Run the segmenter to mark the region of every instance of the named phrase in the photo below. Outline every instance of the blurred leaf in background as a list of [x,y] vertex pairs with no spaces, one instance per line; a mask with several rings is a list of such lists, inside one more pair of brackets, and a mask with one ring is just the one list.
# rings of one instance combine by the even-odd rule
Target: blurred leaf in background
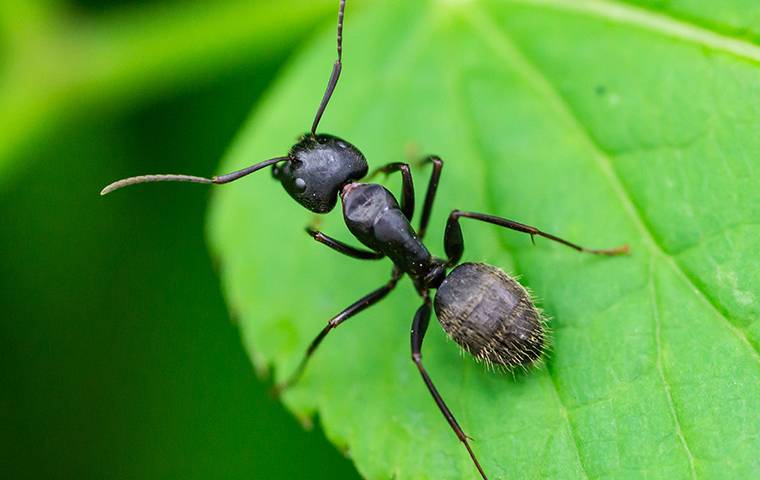
[[357,478],[354,467],[316,431],[307,432],[268,395],[244,355],[237,330],[230,320],[202,237],[207,193],[181,189],[101,199],[97,192],[107,182],[124,175],[157,169],[211,173],[235,131],[290,52],[316,26],[334,22],[334,1],[225,2],[65,1],[0,1],[0,297],[0,418],[0,470],[6,478]]
[[[489,0],[465,2],[444,0],[427,2],[387,1],[349,19],[344,75],[321,128],[356,143],[374,166],[405,159],[410,146],[422,154],[439,153],[446,161],[428,244],[440,255],[444,219],[452,208],[481,211],[516,219],[596,248],[631,243],[631,257],[597,259],[539,239],[535,247],[523,235],[472,222],[464,225],[467,260],[494,263],[521,277],[551,317],[553,346],[545,366],[516,377],[485,371],[432,325],[424,351],[428,370],[463,425],[492,479],[545,478],[757,478],[760,474],[760,263],[760,162],[760,48],[754,42],[751,22],[760,9],[743,1],[696,2],[641,2],[645,7],[603,0]],[[467,455],[433,403],[410,360],[409,329],[420,300],[406,280],[388,299],[344,324],[327,338],[301,382],[284,400],[299,417],[319,414],[329,438],[351,454],[365,478],[448,479],[479,478]],[[356,262],[314,243],[301,229],[312,218],[264,174],[217,190],[210,229],[213,246],[221,257],[224,287],[255,362],[261,369],[273,365],[280,379],[292,372],[309,342],[332,315],[388,280],[388,262]],[[287,70],[231,150],[224,172],[284,153],[294,134],[307,128],[324,84],[313,80],[327,71],[322,54],[333,46],[334,33],[328,32]],[[338,209],[322,224],[326,233],[349,240]],[[429,172],[415,172],[419,194]],[[707,22],[713,18],[732,23],[732,29]]]
[[102,112],[132,103],[205,79],[212,79],[227,68],[254,59],[265,61],[286,53],[301,37],[335,10],[335,2],[328,0],[290,0],[278,3],[251,0],[147,2],[120,2],[119,8],[107,7],[95,1],[83,1],[66,4],[60,1],[34,0],[28,2],[3,2],[0,11],[6,46],[0,87],[0,167],[20,147],[29,143],[30,138],[63,120],[94,111]]

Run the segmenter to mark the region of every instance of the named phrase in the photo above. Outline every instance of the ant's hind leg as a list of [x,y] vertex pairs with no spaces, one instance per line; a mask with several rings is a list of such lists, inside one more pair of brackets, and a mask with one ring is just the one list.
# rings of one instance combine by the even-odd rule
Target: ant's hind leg
[[331,237],[309,226],[310,227],[306,227],[306,231],[312,238],[338,252],[353,258],[367,260],[376,260],[384,258],[385,255],[382,253],[368,250],[364,250],[353,247]]
[[442,398],[425,369],[422,362],[422,355],[421,351],[422,345],[429,323],[431,312],[430,300],[426,296],[424,304],[417,311],[414,318],[412,328],[411,337],[412,359],[419,371],[426,386],[433,397],[438,407],[459,439],[464,445],[477,469],[484,480],[488,480],[484,472],[468,442],[469,437],[464,432]]
[[371,306],[377,303],[390,293],[395,287],[402,275],[398,269],[394,267],[392,277],[388,283],[382,287],[361,298],[329,320],[327,324],[311,343],[304,355],[299,365],[292,375],[284,382],[277,385],[274,390],[275,394],[279,394],[292,386],[299,380],[305,369],[309,360],[329,332],[350,318]]
[[628,253],[629,249],[627,245],[611,249],[589,249],[542,231],[534,227],[491,215],[455,210],[449,215],[445,230],[444,243],[445,251],[449,259],[449,264],[454,265],[460,261],[464,248],[464,243],[459,218],[461,217],[474,219],[529,234],[532,240],[534,236],[540,236],[562,244],[581,252],[602,255],[619,255]]

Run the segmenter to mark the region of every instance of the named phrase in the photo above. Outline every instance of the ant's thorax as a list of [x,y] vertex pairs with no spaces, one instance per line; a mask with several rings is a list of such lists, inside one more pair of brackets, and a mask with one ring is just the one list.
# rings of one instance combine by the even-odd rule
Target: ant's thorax
[[391,259],[396,266],[414,279],[422,279],[429,274],[436,263],[428,250],[419,238],[393,195],[383,185],[368,183],[348,183],[341,191],[344,218],[347,226],[353,235],[365,245],[373,250],[381,252]]

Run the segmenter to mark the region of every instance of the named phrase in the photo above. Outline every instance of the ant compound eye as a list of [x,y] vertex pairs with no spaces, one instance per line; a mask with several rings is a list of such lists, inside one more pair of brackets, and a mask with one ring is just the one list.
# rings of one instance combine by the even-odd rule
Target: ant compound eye
[[306,190],[306,183],[304,179],[300,178],[296,178],[295,181],[295,185],[298,190],[298,191],[302,192]]

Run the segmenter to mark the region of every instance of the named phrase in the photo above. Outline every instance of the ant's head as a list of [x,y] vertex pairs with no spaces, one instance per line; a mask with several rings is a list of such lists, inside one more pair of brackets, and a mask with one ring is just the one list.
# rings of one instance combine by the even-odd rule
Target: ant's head
[[313,135],[307,134],[291,148],[286,161],[273,167],[272,172],[274,177],[280,181],[285,189],[298,203],[315,213],[326,213],[333,209],[337,201],[339,191],[346,184],[362,178],[367,174],[368,166],[366,159],[356,147],[342,139],[326,134]]
[[225,175],[209,178],[186,175],[147,175],[128,178],[115,182],[103,189],[103,195],[129,185],[152,182],[174,181],[213,184],[226,184],[269,166],[273,166],[272,172],[274,177],[280,181],[285,189],[298,203],[315,213],[325,213],[331,211],[337,202],[339,191],[346,184],[362,178],[367,174],[368,166],[366,159],[358,149],[349,143],[337,137],[321,134],[317,135],[307,134],[293,146],[287,156],[274,158]]

